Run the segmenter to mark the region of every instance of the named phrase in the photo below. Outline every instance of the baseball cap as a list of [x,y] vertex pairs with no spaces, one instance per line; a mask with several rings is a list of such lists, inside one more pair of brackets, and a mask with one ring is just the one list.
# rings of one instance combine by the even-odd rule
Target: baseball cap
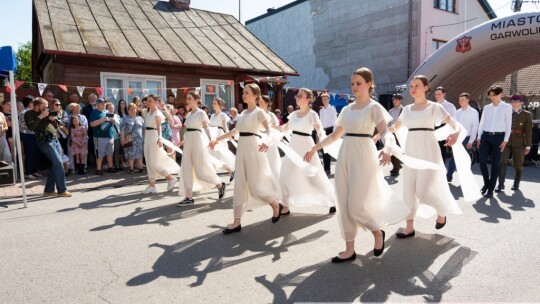
[[392,98],[394,99],[403,100],[403,96],[401,94],[397,93],[393,94]]
[[98,98],[96,101],[96,103],[105,103],[105,100],[102,98]]
[[522,101],[524,100],[524,96],[523,95],[519,95],[515,94],[513,96],[512,94],[511,100],[514,101]]

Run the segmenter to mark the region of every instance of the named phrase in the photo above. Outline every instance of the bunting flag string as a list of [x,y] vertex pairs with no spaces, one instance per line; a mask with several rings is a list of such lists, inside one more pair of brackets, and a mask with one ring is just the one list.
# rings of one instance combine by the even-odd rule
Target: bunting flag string
[[[168,88],[157,88],[153,89],[145,88],[108,88],[105,92],[105,89],[101,87],[96,87],[76,86],[61,84],[53,84],[19,81],[15,81],[15,88],[17,89],[25,83],[36,85],[41,96],[47,87],[55,86],[67,93],[69,92],[69,88],[75,88],[80,96],[83,97],[85,89],[89,89],[94,90],[100,98],[104,97],[104,93],[111,94],[116,100],[120,94],[120,90],[126,90],[127,95],[132,95],[135,91],[141,92],[144,97],[148,96],[150,94],[151,90],[166,91],[170,90],[176,99],[178,95],[178,90],[182,91],[185,95],[190,90],[194,89],[200,92],[201,87],[190,87]],[[227,80],[227,84],[209,85],[205,86],[207,92],[215,94],[218,93],[227,94],[225,85],[233,86],[237,84],[243,89],[246,83],[244,82],[235,82],[231,80]],[[336,92],[331,93],[326,89],[315,89],[313,90],[315,97],[319,97],[323,93],[329,93],[333,99],[338,98],[345,98],[349,99],[351,95],[349,94],[335,93]],[[285,95],[290,91],[294,93],[298,91],[299,88],[287,86],[283,86],[282,89]],[[252,77],[256,81],[260,81],[264,79],[275,79],[275,77],[264,77]],[[266,82],[271,89],[279,89],[279,87],[274,83]],[[10,93],[12,88],[8,85],[6,85],[6,92]]]

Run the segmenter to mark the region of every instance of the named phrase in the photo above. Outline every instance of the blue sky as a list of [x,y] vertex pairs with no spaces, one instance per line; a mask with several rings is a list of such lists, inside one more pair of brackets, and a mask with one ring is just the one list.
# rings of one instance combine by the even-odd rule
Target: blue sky
[[[0,19],[0,46],[11,45],[16,49],[20,43],[32,40],[32,20],[31,16],[32,12],[31,6],[33,0],[0,0],[0,6],[3,12],[10,12],[8,13],[3,13]],[[268,8],[277,8],[294,1],[291,0],[241,0],[241,22],[245,21],[265,13]],[[238,4],[240,0],[191,0],[191,7],[230,14],[238,18]],[[496,12],[499,17],[501,17],[513,14],[511,7],[511,0],[488,0],[492,7]],[[525,3],[522,8],[522,12],[540,11],[540,4]]]

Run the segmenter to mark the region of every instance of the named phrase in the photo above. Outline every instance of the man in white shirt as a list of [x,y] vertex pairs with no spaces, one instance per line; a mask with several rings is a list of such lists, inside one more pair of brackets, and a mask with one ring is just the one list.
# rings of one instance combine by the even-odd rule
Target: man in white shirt
[[[487,198],[492,198],[494,189],[499,175],[501,158],[501,153],[505,148],[511,134],[512,120],[512,107],[508,104],[502,101],[502,96],[503,89],[498,86],[492,86],[488,92],[488,95],[492,102],[484,107],[478,130],[478,137],[477,144],[480,149],[479,154],[480,168],[483,176],[484,184],[481,190],[482,195]],[[491,174],[489,174],[487,162],[489,156],[491,156]]]
[[[468,152],[472,151],[473,143],[475,142],[478,130],[479,122],[479,113],[473,108],[469,106],[470,94],[466,93],[462,93],[459,97],[459,104],[461,108],[456,112],[456,120],[467,130],[467,135],[462,143]],[[451,157],[448,167],[447,174],[447,178],[448,182],[452,182],[452,176],[456,168],[455,161],[453,157]]]
[[[337,117],[337,112],[335,107],[329,105],[330,98],[328,93],[325,92],[321,94],[323,105],[324,106],[320,109],[319,113],[322,126],[326,133],[327,136],[332,133],[334,129]],[[331,166],[331,156],[325,152],[323,155],[323,163],[324,169],[327,175],[331,174],[330,170]]]
[[[394,125],[397,121],[401,113],[402,113],[403,107],[401,104],[403,99],[402,95],[398,93],[394,94],[393,95],[392,101],[394,106],[393,108],[389,110],[389,114],[392,116],[392,120],[389,125]],[[399,171],[401,168],[401,161],[394,156],[392,154],[391,159],[391,160],[393,167],[389,174],[392,176],[397,176],[399,175]],[[396,143],[399,145],[397,138],[396,139]]]
[[[448,113],[452,118],[455,118],[456,112],[456,107],[445,99],[446,92],[444,88],[444,87],[439,86],[441,87],[437,87],[434,93],[435,98],[437,103],[441,104]],[[439,141],[439,144],[444,164],[445,162],[446,164],[447,147],[445,146],[446,142],[446,140],[442,140],[444,141]],[[442,124],[438,123],[441,125],[435,126],[435,130],[442,127],[446,124]]]

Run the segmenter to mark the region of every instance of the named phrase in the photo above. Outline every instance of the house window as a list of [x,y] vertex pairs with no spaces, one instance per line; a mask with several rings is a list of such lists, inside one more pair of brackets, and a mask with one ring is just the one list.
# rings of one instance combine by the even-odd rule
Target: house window
[[434,8],[435,8],[443,10],[450,12],[455,13],[455,0],[434,0]]
[[434,52],[440,48],[445,44],[446,44],[446,41],[439,40],[433,39],[432,42],[432,52]]
[[235,105],[234,98],[234,91],[233,87],[234,83],[232,80],[225,80],[205,79],[201,79],[201,96],[203,104],[209,107],[211,112],[213,100],[216,96],[224,100],[226,105],[226,111]]
[[[165,97],[165,87],[166,81],[165,76],[131,74],[111,73],[101,72],[101,85],[104,90],[104,96],[108,98],[117,107],[119,99],[123,99],[126,100],[128,104],[132,101],[135,96],[142,98],[149,94],[154,94],[164,99]],[[113,90],[117,90],[116,98]]]

